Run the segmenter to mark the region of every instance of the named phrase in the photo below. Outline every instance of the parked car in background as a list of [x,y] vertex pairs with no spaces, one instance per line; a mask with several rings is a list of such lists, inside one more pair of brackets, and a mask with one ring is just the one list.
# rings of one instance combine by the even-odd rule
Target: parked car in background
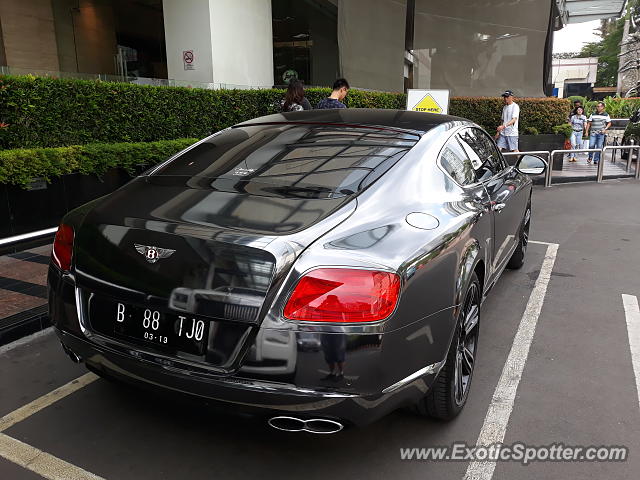
[[[640,145],[640,111],[636,111],[629,119],[624,130],[622,138],[621,145]],[[629,151],[624,149],[621,153],[621,157],[626,160],[628,159]],[[632,155],[632,158],[637,158],[637,152]]]
[[48,277],[50,317],[66,352],[98,375],[156,388],[163,388],[216,400],[267,415],[270,426],[282,430],[333,433],[347,424],[364,425],[398,408],[412,404],[418,413],[446,420],[456,417],[467,401],[477,356],[482,303],[506,267],[520,268],[525,260],[531,216],[532,183],[527,174],[542,174],[547,166],[542,159],[525,154],[515,166],[508,166],[489,135],[477,125],[462,118],[406,111],[345,109],[286,113],[253,119],[206,138],[109,195],[74,210],[64,218],[56,236]]

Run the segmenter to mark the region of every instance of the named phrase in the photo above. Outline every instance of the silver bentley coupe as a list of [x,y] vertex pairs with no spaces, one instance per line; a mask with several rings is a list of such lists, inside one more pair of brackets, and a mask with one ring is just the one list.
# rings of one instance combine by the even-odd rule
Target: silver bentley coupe
[[113,193],[75,209],[64,217],[55,238],[48,278],[50,318],[68,356],[102,377],[197,397],[260,415],[275,429],[333,434],[347,425],[365,425],[400,407],[412,407],[419,414],[446,420],[458,415],[468,399],[478,348],[478,335],[483,300],[505,268],[520,268],[525,260],[531,214],[532,175],[543,173],[547,167],[541,158],[525,155],[509,167],[490,136],[476,124],[458,117],[396,110],[345,109],[296,112],[256,118],[211,135],[141,175]]

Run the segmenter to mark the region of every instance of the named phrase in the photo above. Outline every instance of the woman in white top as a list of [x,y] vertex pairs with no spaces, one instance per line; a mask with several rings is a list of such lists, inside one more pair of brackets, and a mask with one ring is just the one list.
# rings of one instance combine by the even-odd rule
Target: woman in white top
[[[587,122],[587,118],[584,114],[584,109],[580,106],[574,110],[574,114],[570,116],[569,122],[571,125],[573,130],[571,136],[571,141],[572,149],[577,149],[581,148],[584,132]],[[570,162],[576,162],[575,154],[571,159]]]

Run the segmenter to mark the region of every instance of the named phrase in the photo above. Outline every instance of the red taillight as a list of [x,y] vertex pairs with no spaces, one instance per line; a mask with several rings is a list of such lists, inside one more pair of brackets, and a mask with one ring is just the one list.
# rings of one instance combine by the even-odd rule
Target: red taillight
[[299,280],[284,309],[284,316],[290,320],[325,322],[372,322],[381,320],[389,316],[394,310],[400,290],[400,280],[397,274],[381,271],[339,268],[319,268],[308,273]]
[[72,252],[74,237],[74,232],[72,227],[61,223],[56,234],[53,246],[52,257],[57,266],[67,272],[71,266]]

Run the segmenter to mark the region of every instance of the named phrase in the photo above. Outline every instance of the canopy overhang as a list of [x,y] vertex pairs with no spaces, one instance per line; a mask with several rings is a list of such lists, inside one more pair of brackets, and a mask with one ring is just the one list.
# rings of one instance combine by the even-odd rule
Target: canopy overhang
[[563,24],[571,24],[621,16],[627,0],[556,0]]

